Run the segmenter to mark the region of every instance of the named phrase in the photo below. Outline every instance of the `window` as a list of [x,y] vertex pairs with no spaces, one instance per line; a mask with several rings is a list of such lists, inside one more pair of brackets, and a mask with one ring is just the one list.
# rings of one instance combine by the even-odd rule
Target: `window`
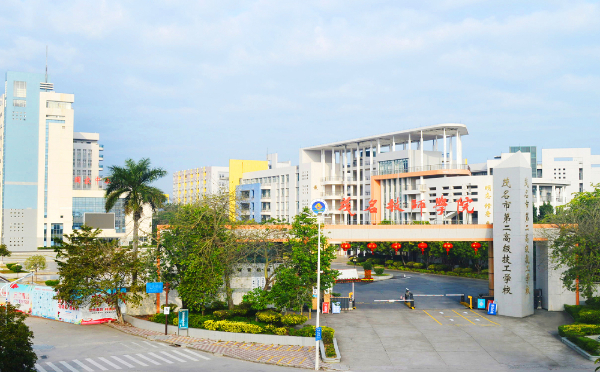
[[46,101],[46,107],[52,109],[70,109],[72,108],[72,104],[70,102],[52,101]]
[[26,101],[21,99],[14,99],[13,102],[13,107],[26,107]]
[[26,82],[22,81],[14,81],[13,84],[13,96],[16,97],[22,98],[26,98]]
[[63,235],[63,225],[62,223],[60,224],[51,224],[51,246],[55,246],[57,243],[57,241],[62,241]]

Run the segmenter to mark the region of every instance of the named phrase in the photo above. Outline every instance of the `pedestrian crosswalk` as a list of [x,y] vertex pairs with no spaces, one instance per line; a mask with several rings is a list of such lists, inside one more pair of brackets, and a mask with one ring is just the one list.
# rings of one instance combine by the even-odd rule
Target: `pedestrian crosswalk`
[[136,348],[124,343],[125,348],[133,350],[143,348],[147,350],[149,345],[153,350],[142,353],[131,352],[127,354],[123,354],[89,358],[85,358],[47,362],[39,360],[35,367],[38,372],[84,372],[107,371],[126,370],[143,367],[150,367],[164,365],[169,365],[177,363],[198,362],[211,359],[195,351],[184,348],[176,349],[159,344],[143,341],[140,343],[131,342],[138,346]]

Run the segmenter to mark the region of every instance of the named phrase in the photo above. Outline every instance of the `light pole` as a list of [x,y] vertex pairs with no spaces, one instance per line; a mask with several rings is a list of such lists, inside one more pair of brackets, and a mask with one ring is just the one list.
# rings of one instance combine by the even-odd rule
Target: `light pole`
[[318,230],[317,273],[317,310],[316,317],[315,340],[316,344],[315,351],[315,370],[319,370],[319,353],[321,336],[320,321],[320,283],[321,261],[320,257],[321,247],[321,222],[319,219],[319,215],[323,216],[327,213],[328,209],[327,203],[324,200],[318,199],[312,201],[311,206],[311,210],[316,214],[317,218]]

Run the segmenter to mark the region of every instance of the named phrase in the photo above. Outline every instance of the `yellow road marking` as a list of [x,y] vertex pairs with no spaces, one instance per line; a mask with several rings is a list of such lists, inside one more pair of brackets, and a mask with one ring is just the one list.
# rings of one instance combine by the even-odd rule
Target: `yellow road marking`
[[482,316],[476,312],[472,310],[469,311],[471,311],[482,318],[492,323],[500,326],[499,324],[492,321],[483,316]]
[[469,322],[474,325],[477,325],[471,321],[454,310],[451,310],[461,317]]
[[268,362],[276,356],[271,356],[268,360],[267,358],[267,362]]
[[442,325],[442,323],[441,323],[435,318],[427,312],[428,311],[423,310],[426,314],[434,320],[440,325]]
[[278,350],[284,345],[281,345],[277,348],[273,350]]
[[224,346],[228,345],[230,343],[228,342],[232,342],[230,341],[229,341],[225,343]]
[[286,356],[282,357],[276,362],[276,364],[280,363],[282,359],[287,358],[285,357]]
[[292,360],[296,359],[294,358],[296,357],[292,357],[288,362],[287,364],[291,364]]
[[293,346],[293,345],[289,347],[286,351],[289,351]]
[[260,358],[259,356],[257,360],[259,360],[265,356],[260,356]]
[[305,358],[298,364],[302,364],[306,359],[306,356]]

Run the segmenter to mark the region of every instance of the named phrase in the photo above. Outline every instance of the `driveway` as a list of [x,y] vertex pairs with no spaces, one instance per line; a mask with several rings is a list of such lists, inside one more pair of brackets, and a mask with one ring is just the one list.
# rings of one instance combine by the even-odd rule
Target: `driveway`
[[[339,314],[327,314],[322,317],[323,324],[334,328],[342,356],[342,364],[354,371],[430,370],[441,371],[487,370],[496,371],[514,370],[533,371],[561,370],[578,371],[593,371],[593,364],[561,343],[557,335],[557,325],[571,322],[566,313],[537,310],[535,315],[521,319],[498,316],[489,316],[482,311],[465,309],[456,297],[416,297],[416,310],[411,310],[402,303],[377,303],[372,300],[398,298],[408,286],[415,294],[455,294],[464,293],[471,295],[487,292],[487,282],[481,280],[406,273],[407,278],[394,279],[366,284],[355,284],[357,309]],[[351,288],[350,284],[335,285],[334,291],[345,295]]]

